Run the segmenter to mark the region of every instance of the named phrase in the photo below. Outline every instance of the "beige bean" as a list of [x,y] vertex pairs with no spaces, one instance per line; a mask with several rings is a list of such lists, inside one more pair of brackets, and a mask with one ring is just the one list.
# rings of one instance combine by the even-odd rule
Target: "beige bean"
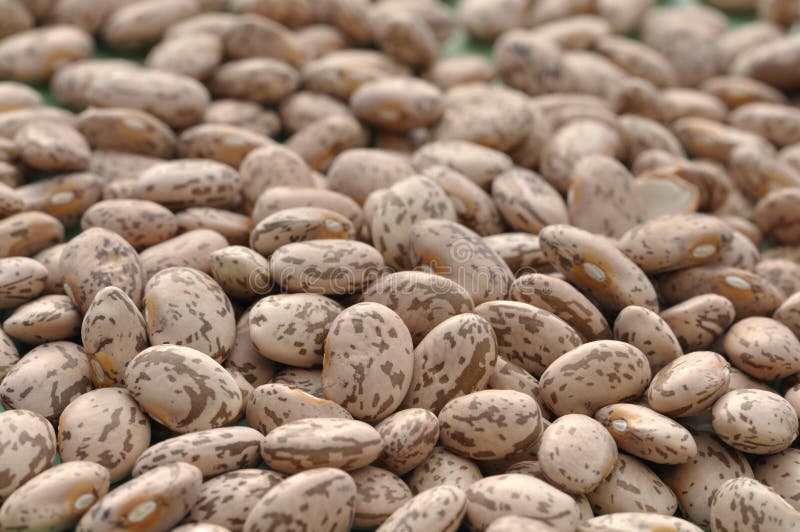
[[720,396],[727,392],[730,375],[730,365],[721,355],[707,350],[687,354],[673,361],[661,369],[653,378],[647,391],[647,400],[650,407],[661,413],[674,418],[685,417],[700,413],[715,403]]
[[632,261],[607,241],[600,240],[588,232],[568,225],[554,225],[544,228],[539,236],[542,249],[552,265],[570,281],[593,296],[608,311],[618,311],[629,305],[636,305],[658,311],[658,303],[653,286],[642,270]]
[[749,519],[745,519],[742,515],[756,515],[753,523],[766,532],[792,530],[796,530],[800,521],[800,513],[792,507],[789,503],[766,486],[751,478],[737,478],[728,480],[721,485],[714,495],[711,505],[710,520],[716,528],[723,530],[735,527],[750,526]]
[[791,330],[777,320],[764,317],[749,317],[739,321],[730,328],[723,338],[723,346],[726,354],[733,364],[746,373],[758,379],[769,380],[788,376],[800,370],[800,351],[800,342]]
[[175,135],[167,125],[149,113],[135,109],[115,108],[102,109],[92,108],[83,112],[77,117],[76,128],[86,139],[93,149],[112,150],[118,150],[136,153],[159,158],[169,158],[174,154]]
[[[489,378],[494,371],[496,360],[496,343],[495,336],[490,324],[483,318],[474,314],[460,314],[444,321],[432,329],[416,347],[414,353],[414,368],[409,390],[402,403],[406,407],[422,407],[437,413],[452,399],[485,388]],[[454,379],[444,376],[459,375]]]
[[[125,383],[141,407],[152,417],[175,432],[185,433],[219,427],[231,423],[240,412],[242,400],[241,393],[232,376],[209,356],[189,347],[166,344],[146,349],[137,355],[126,368]],[[164,390],[185,390],[181,395],[165,394]]]
[[85,231],[94,227],[106,228],[120,235],[138,250],[157,244],[175,236],[178,230],[178,225],[175,215],[168,209],[152,201],[133,199],[114,199],[97,202],[85,211],[81,218],[81,229]]
[[408,482],[413,491],[418,494],[440,486],[450,485],[463,490],[468,489],[471,484],[483,478],[483,474],[474,462],[451,452],[442,447],[435,447],[426,459],[408,475]]
[[214,524],[232,531],[243,529],[246,517],[250,511],[263,496],[283,479],[283,475],[273,471],[243,468],[238,470],[225,473],[210,479],[202,484],[197,500],[189,513],[188,520]]
[[473,483],[467,491],[467,520],[472,527],[478,530],[484,530],[492,521],[505,515],[516,515],[538,519],[562,531],[573,530],[578,524],[578,507],[570,496],[549,485],[545,482],[527,475],[517,474],[505,474],[486,478]]
[[[72,342],[52,342],[37,346],[31,350],[9,371],[0,385],[0,398],[8,408],[29,410],[55,422],[72,400],[92,389],[90,376],[89,362],[82,347]],[[59,368],[56,373],[52,368]]]
[[24,529],[55,527],[71,528],[78,520],[91,506],[94,502],[106,494],[109,488],[109,473],[103,466],[85,461],[60,464],[44,472],[17,489],[5,502],[0,512],[0,517],[5,527]]
[[285,473],[296,473],[316,468],[336,467],[346,471],[355,470],[370,464],[380,456],[384,446],[379,434],[373,427],[361,421],[329,418],[299,420],[284,424],[272,430],[261,442],[261,455],[265,462],[272,468]]
[[347,308],[332,321],[325,340],[322,379],[323,392],[326,398],[334,401],[344,407],[356,418],[374,423],[386,417],[397,409],[411,385],[415,358],[411,336],[399,315],[387,307],[378,303],[362,302]]
[[[599,409],[610,404],[638,397],[648,386],[651,375],[649,364],[644,354],[633,346],[618,341],[606,340],[586,343],[566,353],[554,361],[543,373],[540,380],[542,397],[549,410],[558,415],[573,413],[592,415]],[[590,379],[597,384],[589,388],[583,383]]]
[[[464,491],[454,486],[440,486],[429,489],[406,501],[389,516],[377,530],[381,532],[399,532],[408,526],[435,532],[455,532],[460,524],[466,511],[467,498]],[[429,512],[430,508],[436,508],[438,512]]]
[[570,284],[558,278],[542,274],[534,273],[519,277],[512,285],[509,294],[510,299],[530,304],[534,306],[553,313],[571,326],[587,341],[606,339],[610,338],[611,334],[607,321],[603,315],[589,300]]
[[16,307],[38,297],[44,290],[49,271],[38,261],[25,257],[11,257],[0,259],[0,309],[7,309]]
[[667,275],[660,280],[660,293],[667,304],[681,303],[697,295],[710,293],[720,295],[726,298],[733,304],[737,319],[757,315],[767,315],[773,312],[781,303],[783,296],[779,289],[761,276],[745,270],[723,266],[701,266],[683,270]]
[[45,295],[19,306],[3,323],[3,328],[8,335],[25,343],[36,345],[47,342],[70,339],[75,337],[79,334],[81,323],[81,312],[67,295]]
[[272,530],[280,523],[286,526],[312,530],[323,527],[334,532],[344,532],[350,529],[355,516],[357,491],[355,483],[351,476],[341,470],[327,467],[322,467],[290,476],[268,491],[252,508],[242,528],[243,532],[258,532]]
[[770,454],[784,450],[796,439],[798,432],[798,422],[796,413],[789,402],[775,393],[759,390],[743,389],[728,392],[715,403],[712,412],[712,425],[715,433],[724,441],[736,449],[754,454]]
[[[483,390],[452,399],[439,412],[440,438],[445,446],[464,456],[477,460],[501,459],[528,449],[537,441],[542,433],[541,413],[535,400],[528,395],[511,390]],[[503,439],[497,436],[502,433]]]
[[716,339],[721,336],[734,320],[736,313],[733,303],[724,297],[716,294],[706,294],[693,297],[683,302],[666,309],[660,315],[675,334],[684,352],[703,350],[710,348]]
[[203,353],[221,363],[228,355],[233,345],[236,326],[232,305],[222,288],[213,278],[195,269],[183,267],[165,268],[153,275],[145,285],[143,302],[146,327],[151,344],[170,344],[188,347]]
[[269,383],[256,387],[246,402],[246,413],[248,424],[265,434],[284,424],[304,419],[315,418],[329,418],[352,419],[351,413],[331,400],[317,398],[297,388],[291,388],[285,384]]
[[[7,500],[21,486],[44,471],[50,468],[53,463],[56,452],[56,437],[51,422],[35,412],[23,409],[16,409],[0,412],[0,442],[2,443],[3,473],[7,480],[0,489],[0,496]],[[12,505],[4,504],[0,513],[4,514]]]
[[140,256],[146,275],[151,277],[161,270],[172,267],[186,267],[193,268],[205,273],[210,273],[210,254],[229,245],[227,239],[216,231],[208,229],[195,229],[169,239],[165,240],[142,251]]
[[149,419],[139,407],[133,397],[127,390],[119,388],[106,388],[86,392],[73,400],[60,415],[58,423],[58,449],[62,462],[83,460],[100,464],[108,470],[111,482],[117,482],[129,476],[136,460],[150,445],[151,432]]
[[671,419],[644,406],[634,404],[618,403],[601,408],[595,414],[595,419],[605,426],[620,448],[633,455],[648,461],[660,464],[681,464],[693,459],[697,454],[697,448],[694,439],[687,429]]
[[673,514],[677,508],[677,498],[668,486],[643,462],[631,456],[620,453],[614,468],[605,480],[588,495],[594,509],[601,514],[613,514],[629,512],[650,512],[667,516]]
[[114,529],[112,523],[120,523],[127,527],[137,526],[155,530],[166,530],[177,524],[195,503],[202,484],[202,475],[196,467],[182,463],[176,463],[157,468],[112,490],[96,503],[80,520],[76,529],[82,532],[95,531],[109,531]]
[[90,35],[77,27],[65,25],[54,25],[40,28],[29,29],[7,37],[0,43],[0,76],[7,79],[13,79],[29,83],[47,81],[61,65],[89,57],[94,51],[94,44]]
[[91,378],[96,387],[124,385],[124,372],[129,362],[141,351],[149,346],[145,319],[127,294],[118,287],[108,286],[98,291],[84,316],[81,331],[81,339],[91,366]]

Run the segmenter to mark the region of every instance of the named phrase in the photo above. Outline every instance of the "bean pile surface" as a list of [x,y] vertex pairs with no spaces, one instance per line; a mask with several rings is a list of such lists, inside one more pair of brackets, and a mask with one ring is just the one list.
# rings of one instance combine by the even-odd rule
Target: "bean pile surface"
[[[353,529],[386,532],[694,532],[800,532],[800,36],[790,29],[800,17],[798,0],[710,0],[702,5],[664,6],[649,0],[125,0],[0,0],[0,508],[0,531],[344,532]],[[453,36],[479,41],[488,53],[452,55]],[[731,28],[729,17],[751,20]]]

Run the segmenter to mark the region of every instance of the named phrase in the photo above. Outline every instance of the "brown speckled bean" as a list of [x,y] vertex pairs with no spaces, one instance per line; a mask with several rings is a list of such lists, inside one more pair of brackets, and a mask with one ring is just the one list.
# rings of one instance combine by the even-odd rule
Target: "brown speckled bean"
[[51,423],[46,419],[37,413],[27,410],[18,409],[0,412],[0,458],[0,473],[6,480],[0,490],[0,498],[6,499],[14,493],[18,488],[37,475],[51,467],[56,453],[56,437]]
[[371,426],[356,420],[324,418],[293,421],[274,428],[261,442],[261,455],[267,465],[276,470],[286,473],[295,473],[315,468],[337,467],[349,471],[368,465],[379,457],[384,446],[379,433]]
[[402,479],[393,473],[381,468],[372,466],[367,466],[351,473],[352,478],[356,485],[356,510],[353,525],[357,529],[373,528],[381,524],[396,510],[412,497],[412,492]]
[[177,128],[185,127],[198,123],[201,119],[210,99],[208,91],[202,84],[192,78],[175,73],[151,69],[139,69],[134,75],[128,70],[118,69],[104,75],[98,76],[89,81],[82,93],[85,104],[100,107],[127,107],[149,112],[170,126]]
[[233,345],[236,325],[232,305],[219,284],[206,274],[191,268],[167,268],[152,276],[145,288],[144,297],[145,319],[150,342],[155,345],[164,343],[187,346],[204,353],[219,362],[223,361],[228,355]]
[[192,207],[176,213],[176,217],[180,233],[204,229],[214,231],[220,234],[232,245],[247,245],[249,234],[253,228],[253,223],[250,217],[231,210],[209,207]]
[[0,258],[0,309],[9,309],[34,299],[44,291],[48,273],[47,269],[38,261],[25,257]]
[[667,323],[656,313],[643,307],[633,306],[628,306],[621,311],[614,322],[614,339],[629,343],[642,351],[648,359],[652,372],[656,372],[665,365],[683,354],[682,348],[675,334]]
[[93,149],[112,150],[117,150],[161,158],[169,158],[173,155],[175,146],[175,135],[167,125],[149,113],[135,109],[121,108],[91,108],[81,113],[77,118],[76,127]]
[[333,401],[316,397],[302,390],[277,383],[267,383],[255,388],[246,402],[246,415],[248,424],[265,434],[284,424],[303,419],[316,418],[329,418],[352,419],[352,415],[342,407]]
[[179,522],[190,510],[197,499],[202,483],[202,473],[194,466],[183,463],[174,463],[157,468],[112,490],[98,501],[83,517],[78,524],[76,530],[81,532],[108,531],[137,527],[155,531],[167,531]]
[[[586,343],[566,353],[554,361],[543,373],[540,380],[542,398],[549,410],[558,416],[573,413],[592,415],[601,407],[614,403],[638,397],[647,387],[650,382],[651,373],[648,361],[644,354],[632,345],[612,340],[606,340]],[[585,386],[589,382],[594,382],[595,386]]]
[[0,385],[0,399],[9,408],[30,410],[53,421],[57,420],[62,412],[72,400],[92,389],[90,377],[89,361],[80,345],[69,342],[52,342],[38,346],[27,353],[8,373]]
[[722,396],[714,405],[712,411],[712,426],[716,435],[732,447],[740,451],[755,454],[771,454],[785,450],[798,436],[798,418],[790,403],[779,395],[768,391],[748,389],[732,390]]
[[784,297],[781,291],[764,278],[751,272],[737,268],[722,266],[699,266],[672,273],[661,278],[659,282],[660,294],[668,304],[682,303],[697,295],[710,293],[724,296],[733,304],[737,318],[771,314],[780,304]]
[[439,413],[439,420],[441,428],[440,439],[445,446],[466,457],[478,460],[501,459],[527,450],[538,440],[542,430],[541,412],[535,400],[528,395],[511,390],[483,390],[455,398],[446,404]]
[[[556,487],[570,493],[582,494],[594,491],[611,472],[617,462],[618,454],[616,443],[603,425],[591,418],[580,414],[568,414],[560,417],[545,429],[540,440],[538,453],[539,463],[546,478]],[[581,434],[578,439],[574,434]]]
[[546,225],[566,223],[569,217],[566,205],[558,192],[540,176],[532,171],[524,169],[513,169],[502,173],[492,180],[492,194],[494,201],[505,220],[516,230],[538,234]]
[[350,529],[355,517],[357,492],[354,480],[344,471],[327,467],[322,467],[293,475],[282,481],[271,489],[254,505],[242,529],[245,532],[268,532],[278,526],[284,526],[290,529],[318,530],[323,527],[332,532],[345,532]]
[[518,474],[504,474],[490,477],[477,481],[466,490],[467,500],[467,521],[475,530],[484,530],[491,522],[505,515],[516,515],[538,519],[562,531],[574,530],[578,523],[578,508],[572,497],[549,485],[545,482],[528,475]]
[[102,465],[109,471],[111,482],[117,482],[129,476],[136,460],[150,445],[151,432],[149,419],[139,407],[133,397],[127,390],[120,388],[107,388],[89,391],[75,398],[64,410],[59,418],[58,427],[58,449],[62,462],[83,461],[93,462]]
[[87,169],[89,165],[90,151],[89,145],[84,137],[72,127],[63,123],[55,121],[35,121],[24,126],[14,135],[14,140],[18,147],[20,159],[35,169],[49,171],[77,171]]
[[467,177],[478,185],[484,187],[490,184],[496,176],[512,168],[513,162],[509,156],[497,150],[478,144],[463,140],[438,140],[421,146],[412,156],[412,164],[419,171],[423,171],[431,166],[440,165],[451,168]]
[[406,131],[433,124],[440,118],[443,111],[442,92],[429,82],[413,78],[389,77],[362,84],[351,96],[350,103],[352,110],[357,117],[378,128],[393,131]]
[[0,510],[0,519],[5,529],[14,530],[57,528],[70,529],[90,507],[97,500],[105,495],[109,488],[109,472],[102,466],[91,462],[81,461],[60,464],[44,472],[17,489],[6,501]]
[[599,409],[595,414],[595,419],[604,425],[621,449],[640,458],[659,464],[678,464],[687,462],[697,456],[697,447],[691,434],[682,426],[671,419],[644,406],[624,403],[617,403]]
[[713,529],[723,531],[741,529],[752,526],[764,532],[778,532],[790,530],[796,530],[800,521],[800,512],[795,509],[785,500],[768,487],[751,478],[737,478],[728,480],[722,484],[716,492],[711,503],[710,520]]
[[428,410],[417,408],[411,408],[396,412],[379,423],[375,427],[381,436],[385,446],[380,458],[379,463],[395,474],[402,475],[414,469],[430,456],[439,437],[439,422],[436,416]]
[[773,489],[796,509],[800,506],[800,500],[798,496],[800,484],[800,449],[789,448],[781,452],[758,458],[753,465],[754,476],[757,480]]
[[666,530],[678,532],[700,532],[704,530],[688,521],[675,517],[645,512],[621,512],[594,517],[582,523],[577,530],[581,532],[617,532],[621,530],[650,530],[662,528]]
[[791,330],[777,320],[764,317],[750,317],[739,321],[730,328],[723,338],[724,352],[733,364],[752,377],[763,380],[769,380],[785,377],[800,371],[800,342]]
[[9,336],[0,328],[0,382],[5,377],[8,372],[19,360],[19,354],[17,348]]
[[281,210],[262,219],[254,228],[250,234],[250,247],[267,258],[281,246],[292,242],[321,239],[354,239],[356,235],[352,222],[341,214],[324,208],[316,207],[296,207]]
[[216,161],[197,159],[182,160],[160,163],[140,173],[136,181],[135,192],[137,198],[154,201],[172,209],[177,209],[194,206],[224,207],[233,205],[239,201],[242,187],[242,179],[238,172],[226,165]]
[[269,276],[269,262],[257,252],[244,246],[229,246],[210,253],[209,259],[210,273],[227,295],[233,298],[246,301],[255,299],[271,288]]
[[74,238],[65,246],[61,254],[59,267],[63,273],[64,288],[67,294],[82,312],[87,311],[97,293],[106,286],[116,286],[125,292],[137,307],[141,305],[146,277],[143,263],[134,248],[118,234],[103,228],[90,228]]
[[647,391],[647,400],[650,407],[659,412],[674,418],[685,417],[700,413],[715,403],[720,396],[727,392],[730,375],[730,364],[719,354],[709,351],[698,351],[679,357],[661,369],[653,378]]
[[[414,370],[409,390],[402,403],[406,407],[422,407],[437,413],[453,398],[485,388],[494,369],[496,361],[496,342],[495,335],[488,321],[474,314],[461,314],[448,319],[433,328],[417,346],[414,353]],[[450,378],[453,374],[458,377]]]
[[589,232],[568,225],[554,225],[544,228],[540,234],[540,242],[545,255],[552,265],[570,281],[593,296],[605,309],[611,312],[620,310],[629,305],[638,305],[658,312],[658,302],[655,289],[643,271],[632,261],[606,241],[597,238]]
[[711,504],[714,493],[726,480],[741,477],[753,477],[752,469],[743,454],[724,445],[711,434],[697,432],[694,436],[698,449],[698,456],[686,463],[670,467],[662,471],[661,478],[676,494],[681,511],[689,520],[701,526],[708,526]]
[[620,453],[614,468],[606,479],[592,492],[588,496],[593,508],[600,514],[612,514],[626,512],[650,512],[665,515],[673,515],[677,507],[677,499],[675,495],[645,463],[631,456]]
[[439,486],[450,485],[465,490],[473,483],[483,478],[483,474],[474,462],[451,452],[443,447],[435,447],[428,457],[407,476],[409,485],[415,493],[421,493]]
[[581,345],[581,339],[575,330],[555,315],[528,304],[514,301],[494,301],[483,303],[475,308],[475,313],[488,321],[493,328],[497,343],[497,354],[529,371],[539,377],[552,362],[565,353]]
[[[641,208],[634,191],[634,178],[620,162],[603,155],[590,155],[582,159],[573,167],[570,186],[567,197],[569,219],[573,225],[591,232],[617,238],[621,237],[626,231],[642,220]],[[551,223],[563,223],[562,219]]]
[[98,202],[85,211],[81,219],[81,229],[85,231],[93,227],[101,227],[115,232],[127,240],[135,249],[139,250],[159,243],[175,236],[178,230],[177,220],[174,214],[166,208],[152,201],[133,199],[111,199]]
[[431,271],[455,281],[467,290],[476,304],[491,300],[502,299],[506,294],[513,279],[511,271],[500,256],[491,250],[477,234],[465,227],[451,221],[430,219],[414,224],[411,228],[409,237],[411,253],[411,265],[417,267],[426,267]]
[[362,302],[345,309],[332,321],[325,340],[322,379],[323,392],[326,398],[334,401],[347,409],[355,418],[371,422],[379,421],[395,411],[405,396],[411,384],[414,371],[414,355],[411,335],[399,315],[387,307],[378,303]]
[[365,146],[367,142],[367,134],[357,120],[350,115],[336,114],[312,123],[300,130],[287,140],[286,147],[298,153],[313,170],[324,170],[328,168],[335,157],[346,150]]
[[633,228],[620,237],[618,247],[648,274],[656,274],[712,262],[731,244],[733,232],[726,222],[714,217],[700,214],[667,216],[656,218]]
[[28,344],[35,345],[47,342],[74,338],[79,334],[81,326],[81,316],[80,311],[67,295],[44,295],[17,308],[3,323],[3,329],[9,336]]
[[82,215],[91,205],[100,200],[103,190],[103,183],[100,177],[88,172],[82,172],[62,175],[41,180],[18,187],[16,191],[22,199],[26,210],[38,210],[52,215],[59,219],[67,226],[75,225]]
[[204,477],[210,477],[238,469],[257,465],[260,461],[259,444],[263,438],[260,432],[249,427],[223,427],[186,434],[165,440],[149,447],[138,456],[132,471],[133,476],[137,477],[150,470],[169,463],[181,462],[193,465],[199,469]]
[[141,351],[149,346],[145,321],[142,315],[125,292],[114,286],[109,286],[99,291],[84,316],[81,331],[81,339],[91,366],[91,376],[95,386],[108,386],[123,385],[125,369],[130,361]]
[[225,527],[232,532],[242,530],[249,512],[268,491],[279,483],[285,477],[277,472],[258,469],[250,469],[244,468],[219,475],[203,483],[196,502],[189,514],[188,518],[193,521],[210,523]]
[[[125,383],[141,407],[152,417],[175,432],[184,433],[224,426],[232,422],[240,413],[242,401],[241,393],[233,377],[210,357],[189,347],[170,345],[162,345],[145,349],[131,361],[125,372]],[[164,393],[167,389],[174,393]]]
[[321,364],[324,348],[323,343],[333,319],[343,310],[341,306],[326,297],[316,294],[280,294],[263,298],[250,311],[250,335],[254,344],[262,355],[268,359],[289,364],[293,366],[308,367]]
[[550,312],[557,316],[574,328],[585,340],[590,341],[611,338],[611,332],[605,317],[593,304],[572,285],[561,279],[547,275],[535,273],[521,276],[512,284],[509,294],[510,299],[526,303]]
[[203,123],[222,123],[240,127],[265,136],[273,136],[278,133],[281,128],[281,121],[276,112],[264,108],[259,104],[240,100],[226,99],[220,99],[210,103],[205,112],[203,118]]
[[273,253],[270,262],[272,278],[287,290],[297,292],[320,293],[328,295],[342,295],[359,289],[379,276],[385,265],[382,257],[376,249],[364,243],[350,240],[332,239],[323,239],[286,244]]
[[0,78],[13,79],[30,83],[46,81],[59,67],[74,61],[89,57],[94,52],[94,44],[89,34],[74,26],[62,25],[53,25],[20,32],[5,38],[0,45]]
[[165,240],[142,251],[140,257],[146,274],[148,278],[167,268],[176,267],[184,267],[193,268],[205,273],[210,273],[210,256],[213,252],[228,246],[228,240],[220,233],[211,229],[194,229],[169,239]]
[[455,532],[461,523],[466,510],[467,499],[464,491],[455,486],[438,486],[425,491],[404,503],[391,514],[377,530],[381,532],[400,532],[407,528],[423,530],[434,532]]
[[733,303],[725,297],[714,294],[697,295],[663,311],[660,315],[676,336],[684,352],[688,352],[708,349],[718,337],[722,335],[734,320],[736,313]]

